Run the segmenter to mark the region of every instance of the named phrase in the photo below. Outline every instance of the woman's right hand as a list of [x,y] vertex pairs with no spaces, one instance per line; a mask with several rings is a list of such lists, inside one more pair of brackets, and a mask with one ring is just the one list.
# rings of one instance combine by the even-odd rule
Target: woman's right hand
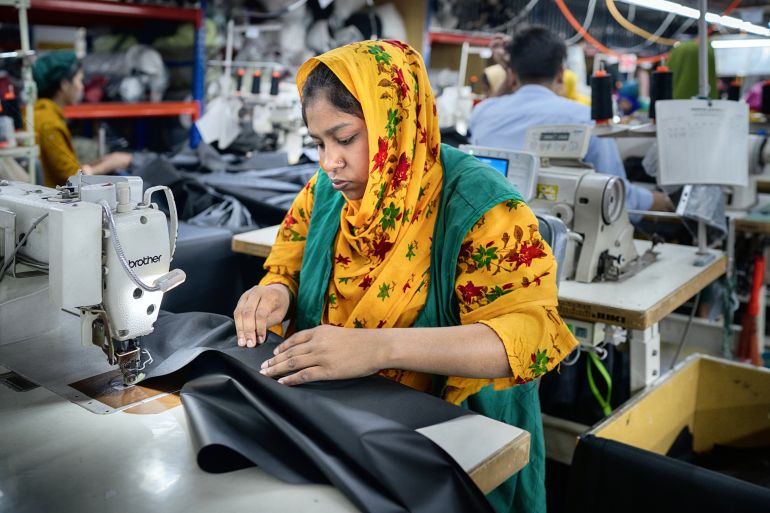
[[265,341],[268,328],[280,324],[285,318],[289,310],[291,302],[291,293],[286,285],[278,284],[271,284],[266,286],[254,286],[243,294],[239,300],[233,315],[235,322],[239,346],[252,348]]

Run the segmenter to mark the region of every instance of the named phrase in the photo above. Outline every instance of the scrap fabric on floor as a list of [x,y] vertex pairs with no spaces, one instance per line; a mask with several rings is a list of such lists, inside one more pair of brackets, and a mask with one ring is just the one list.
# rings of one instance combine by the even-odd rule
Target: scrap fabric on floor
[[360,379],[313,383],[297,387],[284,386],[258,373],[261,363],[272,356],[272,351],[281,339],[271,333],[264,345],[254,349],[237,347],[233,320],[213,314],[161,314],[153,334],[144,338],[143,347],[153,356],[145,371],[149,379],[177,372],[183,374],[182,398],[201,469],[211,472],[224,472],[254,465],[283,480],[294,483],[331,483],[364,512],[493,512],[492,507],[464,470],[443,450],[414,429],[473,414],[439,399],[377,376]]

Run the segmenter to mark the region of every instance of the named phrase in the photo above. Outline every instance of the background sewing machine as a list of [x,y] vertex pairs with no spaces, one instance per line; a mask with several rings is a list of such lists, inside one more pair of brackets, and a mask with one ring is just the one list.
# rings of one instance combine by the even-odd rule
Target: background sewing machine
[[754,135],[749,135],[749,156],[748,160],[749,166],[748,172],[749,183],[747,187],[735,186],[731,186],[726,196],[726,208],[733,210],[747,210],[757,205],[758,199],[758,183],[766,182],[770,181],[770,145],[766,136]]
[[[172,195],[167,187],[152,187],[142,195],[142,179],[135,177],[87,177],[79,175],[71,177],[67,186],[55,189],[19,182],[0,181],[0,340],[0,346],[39,336],[57,326],[61,309],[77,312],[81,320],[80,337],[83,344],[93,343],[103,350],[110,364],[119,366],[125,385],[142,379],[141,337],[152,332],[164,293],[183,282],[186,274],[180,270],[168,271],[176,244],[177,218]],[[171,222],[150,200],[153,193],[164,189],[171,212]]]
[[588,283],[595,281],[619,281],[631,276],[656,259],[653,252],[647,251],[640,257],[633,243],[633,229],[625,209],[625,186],[621,178],[597,173],[592,167],[582,161],[587,151],[590,137],[590,127],[578,125],[532,127],[528,132],[525,144],[525,152],[467,146],[461,148],[504,173],[516,187],[534,211],[549,214],[561,219],[570,231],[560,274],[565,279]]
[[286,81],[288,66],[276,60],[280,57],[274,53],[275,44],[270,51],[263,46],[265,41],[278,41],[284,28],[279,24],[237,25],[230,19],[227,28],[225,60],[212,60],[208,62],[213,73],[221,73],[219,79],[211,84],[207,95],[212,98],[205,114],[197,125],[207,143],[217,140],[220,149],[228,148],[238,138],[251,150],[264,151],[285,151],[290,165],[298,162],[303,150],[303,138],[306,133],[302,116],[299,94],[294,83]]

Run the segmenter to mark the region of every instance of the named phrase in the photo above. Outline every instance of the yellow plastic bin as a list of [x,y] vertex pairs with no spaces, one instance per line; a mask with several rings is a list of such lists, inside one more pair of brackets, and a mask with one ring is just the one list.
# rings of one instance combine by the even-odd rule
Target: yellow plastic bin
[[756,512],[770,513],[770,460],[752,463],[752,482],[705,468],[667,455],[677,439],[682,440],[683,429],[691,435],[692,452],[697,456],[713,450],[738,452],[738,462],[748,461],[747,455],[770,455],[770,370],[697,354],[684,361],[649,389],[632,398],[612,415],[579,437],[570,473],[569,497],[570,511],[595,513],[639,511]]

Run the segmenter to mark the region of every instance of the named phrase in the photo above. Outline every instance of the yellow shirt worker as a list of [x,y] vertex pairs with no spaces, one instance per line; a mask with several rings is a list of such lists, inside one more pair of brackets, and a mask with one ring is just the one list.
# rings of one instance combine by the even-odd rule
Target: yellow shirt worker
[[40,159],[42,164],[44,185],[51,187],[64,184],[69,177],[81,170],[86,174],[108,174],[116,170],[127,168],[133,159],[131,153],[119,152],[111,153],[90,164],[80,164],[75,153],[72,140],[72,135],[65,122],[62,107],[79,103],[83,93],[83,74],[80,63],[73,51],[56,51],[45,55],[36,61],[33,68],[33,76],[37,84],[40,99],[35,104],[34,117],[36,141],[40,149]]

